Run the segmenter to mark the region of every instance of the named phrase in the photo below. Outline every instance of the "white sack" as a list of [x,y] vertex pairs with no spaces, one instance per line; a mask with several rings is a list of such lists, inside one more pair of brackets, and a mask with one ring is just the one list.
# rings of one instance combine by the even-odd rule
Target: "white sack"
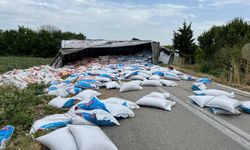
[[62,108],[67,101],[67,99],[65,98],[63,98],[59,96],[60,97],[57,97],[51,100],[48,104],[50,106],[52,106],[58,108]]
[[145,96],[150,97],[161,98],[165,98],[166,99],[170,97],[170,93],[164,92],[165,93],[156,92],[152,92],[149,94]]
[[206,106],[206,104],[212,100],[212,99],[216,97],[214,96],[200,96],[194,95],[192,96],[188,96],[191,100],[195,102],[196,104],[202,108]]
[[110,82],[112,80],[110,78],[98,76],[94,79],[100,82]]
[[57,97],[51,100],[48,104],[48,105],[56,108],[60,108],[64,107],[66,103],[72,99],[75,99],[73,98],[63,98],[59,96],[60,97]]
[[135,76],[131,76],[130,79],[133,80],[144,80],[146,78],[144,76],[140,75],[133,75]]
[[158,80],[165,86],[169,86],[170,87],[179,85],[173,81],[161,79],[162,80]]
[[148,78],[150,80],[159,80],[161,77],[158,75],[153,75]]
[[225,96],[218,96],[214,98],[211,101],[206,104],[206,106],[211,107],[213,107],[223,109],[231,112],[232,113],[236,113],[236,107],[238,107],[241,103],[237,100],[229,98]]
[[87,89],[81,92],[75,96],[73,97],[78,98],[82,100],[88,100],[94,97],[100,96],[102,94],[98,92],[90,89]]
[[62,88],[60,88],[50,91],[49,90],[47,94],[49,95],[53,95],[57,96],[66,97],[69,95],[67,91],[66,90]]
[[143,86],[162,86],[161,82],[157,80],[145,80],[140,84]]
[[123,105],[108,103],[104,104],[106,105],[106,107],[109,111],[114,117],[121,117],[123,118],[134,117],[134,112],[127,107]]
[[101,101],[105,104],[111,103],[112,104],[116,104],[123,105],[131,109],[141,108],[137,105],[137,104],[131,101],[123,99],[116,97],[112,97],[108,98],[104,100]]
[[103,86],[104,86],[108,89],[119,89],[120,87],[120,85],[115,81],[111,81],[113,82],[108,82],[103,84]]
[[143,106],[149,106],[159,108],[166,110],[171,111],[171,107],[175,105],[176,103],[177,102],[173,102],[165,99],[160,98],[148,97],[147,98],[146,96],[142,98],[137,101],[136,104]]
[[197,91],[193,91],[195,94],[200,95],[201,94],[213,96],[220,96],[225,95],[225,96],[233,98],[234,96],[234,92],[232,92],[230,93],[225,91],[213,89],[207,89],[205,90]]
[[88,121],[84,118],[83,118],[80,116],[76,115],[72,117],[72,125],[94,125],[94,124]]
[[179,81],[180,79],[181,78],[177,75],[173,73],[169,72],[165,72],[164,74],[164,78],[171,80],[175,80]]
[[135,82],[129,82],[127,83],[121,83],[120,92],[134,91],[138,90],[142,90],[143,88],[140,86],[141,85]]
[[235,111],[235,113],[229,112],[229,111],[217,108],[210,108],[211,112],[216,115],[240,115],[241,113],[237,108]]
[[133,80],[129,82],[132,83],[136,83],[140,85],[142,82],[141,80]]
[[36,138],[35,140],[44,145],[51,150],[78,150],[76,142],[73,136],[69,130],[68,131],[68,127],[63,127],[43,136]]
[[118,150],[118,149],[112,142],[99,127],[93,126],[83,125],[79,126],[73,125],[69,125],[68,127],[70,131],[73,135],[75,139],[78,146],[79,150]]

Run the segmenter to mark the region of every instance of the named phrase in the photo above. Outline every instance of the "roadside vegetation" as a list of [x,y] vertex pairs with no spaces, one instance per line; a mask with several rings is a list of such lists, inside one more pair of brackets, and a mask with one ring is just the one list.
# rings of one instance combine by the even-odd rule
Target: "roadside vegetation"
[[[184,22],[183,27],[179,28],[174,34],[172,49],[176,49],[179,50],[179,54],[182,61],[178,65],[184,68],[192,68],[196,71],[202,73],[206,73],[214,76],[227,83],[248,86],[250,85],[249,68],[249,61],[247,62],[246,58],[249,58],[250,56],[242,56],[242,49],[246,43],[250,43],[250,26],[249,22],[245,21],[241,18],[236,18],[222,26],[214,26],[207,31],[205,31],[197,38],[198,44],[197,46],[194,42],[193,33],[191,29],[191,24]],[[250,48],[248,51],[250,52]]]
[[39,119],[51,114],[62,113],[63,111],[51,107],[46,104],[54,97],[48,96],[42,96],[45,85],[33,85],[24,90],[20,90],[14,87],[0,87],[0,104],[1,102],[0,111],[0,126],[2,127],[8,124],[15,126],[15,131],[9,144],[8,149],[35,149],[29,146],[34,146],[35,142],[32,141],[32,138],[25,134],[29,133],[30,128],[35,120]]
[[30,57],[20,57],[8,56],[4,57],[0,56],[0,74],[2,74],[8,71],[10,71],[14,69],[26,69],[35,66],[46,64],[50,64],[52,62],[53,58],[48,58]]

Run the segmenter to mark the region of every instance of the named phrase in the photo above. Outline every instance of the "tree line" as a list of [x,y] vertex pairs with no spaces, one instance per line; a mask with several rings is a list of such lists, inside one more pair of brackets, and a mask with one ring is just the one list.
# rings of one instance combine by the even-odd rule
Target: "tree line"
[[196,66],[197,70],[203,72],[212,74],[217,76],[222,77],[227,81],[232,83],[245,84],[249,84],[250,80],[248,76],[249,76],[247,71],[249,66],[246,58],[250,56],[244,57],[242,56],[241,51],[244,45],[250,42],[250,23],[241,18],[235,18],[229,22],[224,25],[211,27],[208,31],[204,31],[197,39],[197,45],[194,41],[193,32],[191,28],[191,24],[183,23],[183,26],[173,33],[173,48],[179,50],[180,57],[183,59],[183,64],[191,64]]
[[19,26],[17,30],[11,29],[13,30],[1,30],[0,28],[0,56],[25,56],[46,57],[54,57],[60,48],[61,44],[61,40],[73,39],[77,39],[82,40],[86,38],[84,34],[81,33],[63,32],[58,28],[51,25],[43,25],[38,28],[38,30],[33,30],[29,28],[23,26]]

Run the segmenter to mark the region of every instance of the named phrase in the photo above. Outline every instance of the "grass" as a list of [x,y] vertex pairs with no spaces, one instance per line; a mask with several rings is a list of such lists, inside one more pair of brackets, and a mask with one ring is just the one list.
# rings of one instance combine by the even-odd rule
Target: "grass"
[[36,66],[38,65],[49,64],[51,63],[53,59],[51,58],[45,58],[29,57],[16,57],[11,56],[7,57],[0,57],[0,74],[4,73],[8,71],[10,71],[14,69],[26,69],[30,67]]
[[33,85],[26,88],[28,89],[20,90],[14,87],[1,87],[0,90],[1,95],[0,96],[0,125],[1,127],[9,124],[15,126],[15,132],[10,142],[8,149],[16,149],[17,147],[21,149],[27,149],[27,144],[31,146],[35,144],[30,137],[26,136],[29,131],[31,126],[35,120],[42,118],[47,115],[59,113],[64,113],[63,110],[56,109],[51,107],[47,105],[49,101],[54,97],[50,96],[41,96],[45,87],[45,85]]

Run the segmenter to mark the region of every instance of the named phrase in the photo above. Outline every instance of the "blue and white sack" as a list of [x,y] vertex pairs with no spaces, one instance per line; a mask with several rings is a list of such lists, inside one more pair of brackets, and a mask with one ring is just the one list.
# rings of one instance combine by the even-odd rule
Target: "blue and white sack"
[[164,76],[164,72],[162,71],[156,71],[151,74],[153,75]]
[[195,91],[200,90],[204,90],[208,87],[204,86],[206,85],[201,82],[197,82],[199,83],[193,83],[192,86],[192,90]]
[[34,122],[30,130],[30,134],[33,134],[37,132],[38,131],[42,131],[46,130],[55,129],[66,126],[67,124],[71,124],[72,122],[72,117],[70,115],[66,114],[56,114],[48,116],[47,116]]
[[77,101],[80,101],[80,99],[73,97],[71,98],[67,98],[57,97],[53,99],[47,104],[50,106],[52,106],[56,108],[69,108],[73,106]]
[[212,83],[212,80],[211,80],[207,78],[200,78],[196,81],[199,82],[201,82],[205,84],[209,84]]
[[179,81],[180,79],[181,78],[177,75],[173,73],[169,72],[165,72],[164,74],[164,78],[171,80],[175,80]]
[[81,88],[84,89],[98,89],[99,88],[96,84],[88,82],[81,80],[77,82],[76,85],[76,86]]
[[104,103],[101,102],[97,97],[93,97],[92,99],[85,101],[80,102],[76,105],[75,110],[80,109],[86,110],[101,109],[105,111],[109,112]]
[[82,89],[76,86],[71,86],[67,88],[66,91],[70,94],[76,95],[77,94],[81,92],[82,90]]
[[13,127],[15,126],[8,125],[4,127],[0,130],[0,150],[2,150],[6,148],[6,145],[7,143],[10,139],[13,133],[15,128]]
[[113,115],[101,109],[97,109],[89,111],[85,111],[78,113],[76,113],[76,115],[81,117],[86,120],[96,125],[101,126],[107,126],[120,125],[118,121],[113,117]]
[[241,103],[240,108],[242,111],[246,113],[250,113],[250,101],[244,101],[242,102]]

